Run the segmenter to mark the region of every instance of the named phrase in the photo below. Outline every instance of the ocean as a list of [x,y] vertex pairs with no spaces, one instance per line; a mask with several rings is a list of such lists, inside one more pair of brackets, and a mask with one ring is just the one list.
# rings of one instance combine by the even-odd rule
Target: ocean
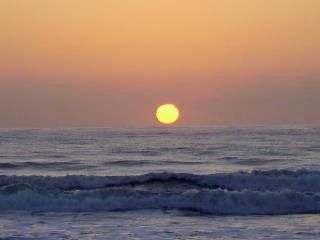
[[161,127],[149,128],[27,129],[0,129],[0,239],[225,239],[320,239],[320,126],[279,126],[275,127]]

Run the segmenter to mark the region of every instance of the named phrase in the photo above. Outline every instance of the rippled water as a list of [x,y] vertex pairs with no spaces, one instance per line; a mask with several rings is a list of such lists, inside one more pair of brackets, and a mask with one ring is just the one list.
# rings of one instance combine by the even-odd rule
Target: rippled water
[[232,239],[250,239],[254,240],[265,239],[320,239],[320,234],[319,227],[320,219],[320,215],[300,215],[278,216],[222,216],[196,215],[193,213],[169,211],[156,212],[152,211],[136,211],[134,212],[113,212],[91,213],[38,213],[32,214],[28,213],[24,213],[17,217],[19,213],[0,214],[1,221],[0,230],[0,236],[4,239],[110,239],[118,240],[127,239],[149,239],[153,240],[166,239],[197,239],[204,240],[221,239],[225,240]]
[[13,175],[31,175],[35,174],[56,176],[70,174],[99,175],[134,175],[152,172],[186,172],[196,174],[208,174],[220,172],[250,171],[257,169],[271,170],[276,169],[297,169],[306,168],[319,170],[320,136],[320,128],[314,127],[280,127],[276,128],[160,128],[138,129],[39,129],[0,130],[0,174]]
[[320,128],[311,126],[288,126],[290,127],[204,128],[92,129],[6,129],[0,130],[0,175],[0,224],[0,237],[6,239],[192,239],[232,238],[255,239],[319,239],[320,207]]

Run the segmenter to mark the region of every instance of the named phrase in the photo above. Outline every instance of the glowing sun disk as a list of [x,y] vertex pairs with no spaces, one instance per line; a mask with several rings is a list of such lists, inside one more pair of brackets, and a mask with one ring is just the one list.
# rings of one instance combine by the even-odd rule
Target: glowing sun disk
[[175,122],[176,122],[179,117],[179,111],[177,107],[173,104],[166,104],[159,106],[156,113],[156,116],[159,121],[160,122],[164,124],[171,124]]

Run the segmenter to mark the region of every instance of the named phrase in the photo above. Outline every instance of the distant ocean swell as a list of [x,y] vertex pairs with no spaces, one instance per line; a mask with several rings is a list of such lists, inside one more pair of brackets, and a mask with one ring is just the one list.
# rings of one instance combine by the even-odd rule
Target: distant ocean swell
[[71,175],[62,177],[25,176],[0,176],[0,211],[14,210],[25,211],[118,211],[150,209],[168,209],[191,210],[209,214],[222,215],[284,214],[313,213],[320,213],[320,171],[298,170],[300,171],[259,171],[204,175],[198,175],[179,173],[153,173],[137,176],[75,176]]

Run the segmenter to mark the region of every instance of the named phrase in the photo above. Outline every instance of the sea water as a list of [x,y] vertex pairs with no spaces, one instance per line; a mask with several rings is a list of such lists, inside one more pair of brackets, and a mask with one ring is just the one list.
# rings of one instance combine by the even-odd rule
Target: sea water
[[153,128],[117,129],[111,128],[91,129],[0,129],[0,239],[7,239],[320,239],[320,128],[315,126],[280,126],[278,127],[233,127]]

